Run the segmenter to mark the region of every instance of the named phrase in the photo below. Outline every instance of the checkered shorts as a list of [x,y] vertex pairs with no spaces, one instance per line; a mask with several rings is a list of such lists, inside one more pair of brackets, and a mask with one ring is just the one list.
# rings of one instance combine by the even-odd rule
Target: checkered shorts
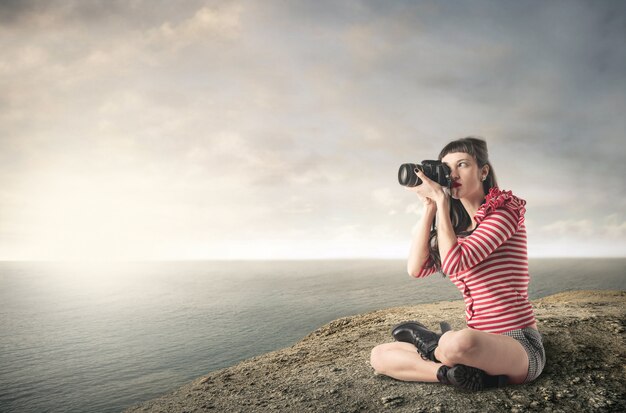
[[529,327],[518,329],[503,333],[503,335],[508,335],[520,342],[528,354],[529,364],[528,373],[524,383],[530,382],[536,379],[542,372],[546,362],[546,357],[541,334],[536,329]]

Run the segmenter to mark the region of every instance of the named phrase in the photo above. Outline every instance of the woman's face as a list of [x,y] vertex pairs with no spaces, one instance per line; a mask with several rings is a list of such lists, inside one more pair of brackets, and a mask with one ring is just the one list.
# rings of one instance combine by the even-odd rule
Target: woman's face
[[442,158],[442,162],[448,166],[451,170],[451,177],[453,182],[451,192],[451,196],[456,199],[477,197],[485,195],[481,179],[487,175],[489,167],[486,164],[483,168],[479,168],[476,160],[472,155],[461,152],[456,153],[449,153]]

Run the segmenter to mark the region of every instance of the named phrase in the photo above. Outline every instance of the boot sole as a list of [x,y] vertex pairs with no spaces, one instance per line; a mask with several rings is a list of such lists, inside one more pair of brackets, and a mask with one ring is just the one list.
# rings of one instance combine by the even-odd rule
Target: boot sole
[[499,388],[504,386],[507,384],[507,380],[506,376],[490,376],[480,369],[464,365],[456,365],[448,370],[447,377],[451,384],[462,389],[473,391],[481,391],[490,388]]
[[449,382],[457,387],[472,391],[480,391],[484,389],[484,372],[478,369],[462,365],[456,365],[448,370],[447,375]]

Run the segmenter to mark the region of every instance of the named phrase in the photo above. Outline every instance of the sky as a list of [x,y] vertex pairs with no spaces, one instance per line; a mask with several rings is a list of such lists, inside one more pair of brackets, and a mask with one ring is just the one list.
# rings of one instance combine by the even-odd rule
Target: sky
[[422,212],[420,200],[396,182],[399,164],[435,158],[446,142],[466,136],[482,136],[488,143],[491,163],[501,186],[527,201],[526,221],[530,256],[626,256],[625,134],[626,128],[626,3],[615,1],[266,1],[122,1],[1,1],[0,11],[0,260],[125,260],[406,258],[413,229]]

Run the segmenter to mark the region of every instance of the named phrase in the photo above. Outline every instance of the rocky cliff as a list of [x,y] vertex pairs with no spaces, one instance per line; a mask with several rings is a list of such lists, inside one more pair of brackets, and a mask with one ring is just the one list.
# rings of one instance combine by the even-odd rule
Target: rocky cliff
[[532,411],[555,412],[625,412],[626,367],[625,363],[626,291],[569,291],[533,301],[547,356],[547,364],[541,376],[532,383],[490,390],[479,393],[469,393],[436,383],[409,383],[374,374],[369,364],[369,353],[376,344],[390,341],[389,328],[403,320],[420,320],[434,330],[442,318],[448,320],[454,329],[464,328],[463,301],[445,302],[387,309],[336,320],[313,332],[293,346],[244,361],[234,366],[210,373],[165,396],[131,407],[127,412],[258,412],[274,411],[297,412],[513,412]]

